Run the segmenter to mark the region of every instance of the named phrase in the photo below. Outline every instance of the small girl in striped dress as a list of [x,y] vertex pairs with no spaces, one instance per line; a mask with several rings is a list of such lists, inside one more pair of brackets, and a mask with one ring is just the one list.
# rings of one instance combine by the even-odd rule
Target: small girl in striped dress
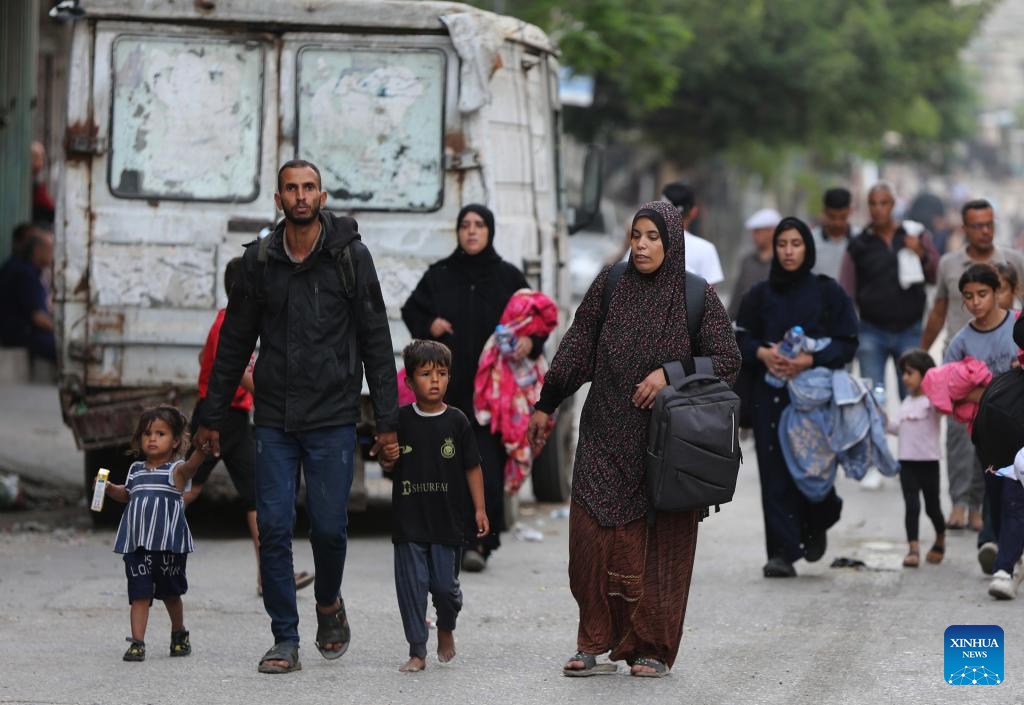
[[145,661],[145,633],[151,605],[154,598],[164,602],[171,621],[170,656],[188,656],[191,652],[189,634],[184,625],[182,595],[187,591],[186,568],[187,554],[193,551],[193,540],[184,515],[183,493],[189,489],[192,478],[208,452],[208,448],[198,448],[187,461],[181,461],[187,420],[179,410],[171,406],[160,406],[143,411],[131,442],[132,451],[146,459],[131,465],[124,485],[106,484],[106,494],[116,501],[127,503],[116,535],[114,551],[123,554],[128,585],[131,630],[130,645],[122,658],[126,661]]

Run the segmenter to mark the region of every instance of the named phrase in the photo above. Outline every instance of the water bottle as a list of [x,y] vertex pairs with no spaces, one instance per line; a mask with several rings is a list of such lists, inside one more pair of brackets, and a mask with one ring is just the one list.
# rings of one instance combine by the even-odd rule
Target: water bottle
[[[788,358],[793,359],[803,350],[805,339],[804,329],[800,326],[794,326],[786,332],[779,346],[779,353]],[[765,376],[765,382],[773,387],[780,388],[786,386],[786,381],[774,375],[770,371],[766,371]]]
[[508,363],[513,373],[515,381],[520,388],[525,388],[534,384],[537,379],[533,364],[528,359],[514,359],[517,337],[511,328],[503,324],[499,324],[496,328],[495,333],[496,342],[501,355]]
[[875,401],[880,408],[884,410],[886,407],[886,394],[884,386],[881,384],[875,384],[872,388],[871,393]]

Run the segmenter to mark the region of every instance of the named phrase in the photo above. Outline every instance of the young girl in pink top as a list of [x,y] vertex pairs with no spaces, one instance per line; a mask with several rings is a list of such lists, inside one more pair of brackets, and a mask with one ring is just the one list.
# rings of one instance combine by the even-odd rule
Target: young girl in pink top
[[942,562],[945,546],[945,523],[941,509],[939,460],[941,456],[939,436],[940,430],[940,416],[922,390],[922,380],[928,369],[935,367],[935,362],[926,351],[914,349],[906,352],[899,358],[898,365],[907,393],[894,417],[887,420],[887,431],[899,437],[900,481],[905,503],[905,525],[909,547],[908,553],[903,561],[903,567],[918,567],[920,560],[920,547],[918,537],[919,516],[921,508],[919,494],[923,495],[926,514],[932,521],[936,534],[935,542],[926,554],[926,561],[935,564]]

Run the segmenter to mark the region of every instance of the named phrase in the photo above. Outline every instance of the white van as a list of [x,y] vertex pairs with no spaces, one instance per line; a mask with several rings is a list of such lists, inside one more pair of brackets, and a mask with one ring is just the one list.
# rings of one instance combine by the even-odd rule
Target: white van
[[[569,313],[568,231],[563,183],[557,50],[541,30],[524,22],[455,3],[345,0],[294,3],[235,0],[155,3],[147,0],[81,0],[84,16],[74,22],[68,78],[66,161],[60,188],[55,286],[60,388],[65,418],[85,452],[86,484],[101,465],[122,474],[127,467],[123,451],[140,409],[167,400],[191,411],[198,372],[197,356],[216,310],[226,304],[221,279],[225,264],[278,218],[273,202],[278,165],[297,156],[319,164],[330,209],[355,216],[375,260],[390,315],[396,352],[409,340],[398,310],[428,265],[454,249],[454,217],[465,202],[485,202],[496,212],[500,255],[523,268],[529,282],[559,303],[564,325]],[[573,440],[568,422],[535,467],[534,488],[538,500],[559,501],[567,497]],[[599,160],[588,160],[585,216],[599,199]],[[353,509],[366,504],[361,466],[353,490]]]

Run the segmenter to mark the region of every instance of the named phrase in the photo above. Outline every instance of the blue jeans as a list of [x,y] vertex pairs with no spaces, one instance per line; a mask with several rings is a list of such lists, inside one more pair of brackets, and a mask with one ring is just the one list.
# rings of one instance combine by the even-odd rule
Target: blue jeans
[[[885,368],[887,359],[891,358],[895,366],[900,355],[907,350],[919,347],[922,333],[922,324],[919,322],[902,331],[896,332],[887,331],[862,321],[859,325],[859,342],[856,355],[859,365],[861,377],[869,377],[874,385],[885,385]],[[896,375],[900,400],[906,396],[906,392],[898,368]]]
[[284,641],[299,642],[292,546],[299,475],[300,469],[305,474],[306,502],[315,571],[314,591],[317,605],[332,605],[339,596],[347,547],[347,505],[353,479],[355,441],[355,425],[344,425],[299,432],[286,432],[281,429],[263,426],[256,426],[255,493],[260,545],[259,550],[264,606],[270,618],[275,643]]

